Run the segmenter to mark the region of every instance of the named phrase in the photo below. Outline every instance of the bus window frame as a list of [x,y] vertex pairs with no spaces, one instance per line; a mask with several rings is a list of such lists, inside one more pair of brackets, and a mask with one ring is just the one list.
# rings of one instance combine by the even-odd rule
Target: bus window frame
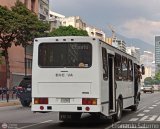
[[[72,44],[77,43],[78,45],[78,43],[82,44],[82,42],[67,42],[68,43],[64,42],[41,42],[38,47],[38,66],[41,68],[87,68],[85,69],[90,68],[91,68],[93,64],[93,47],[91,43],[89,42],[83,42],[85,44],[89,44],[91,47],[91,65],[90,65],[87,67],[83,67],[78,65],[77,67],[69,66],[44,66],[40,65],[39,61],[40,55],[39,57],[40,49],[40,45],[43,44],[59,44],[63,43],[64,44],[71,43]],[[83,62],[79,62],[79,64],[81,63]]]
[[[116,53],[115,54],[115,80],[118,81],[122,81],[122,64],[121,66],[122,62],[121,64],[122,60],[122,56],[120,54]],[[117,66],[117,64],[118,64],[118,65]],[[116,72],[117,72],[117,73],[116,74]]]
[[[102,50],[102,54],[101,55],[102,55],[102,65],[103,65],[103,80],[107,81],[108,80],[108,56],[107,56],[107,49],[105,47],[102,47],[101,51]],[[103,53],[103,52],[105,52]],[[104,57],[106,57],[104,58]],[[104,56],[103,56],[104,55]],[[105,58],[106,58],[106,59]]]

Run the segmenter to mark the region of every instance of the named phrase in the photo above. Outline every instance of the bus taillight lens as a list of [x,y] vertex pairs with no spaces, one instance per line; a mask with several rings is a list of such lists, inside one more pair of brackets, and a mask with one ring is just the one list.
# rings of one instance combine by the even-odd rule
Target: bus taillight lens
[[34,104],[48,104],[48,98],[34,98]]
[[97,99],[95,98],[82,98],[82,105],[97,105]]

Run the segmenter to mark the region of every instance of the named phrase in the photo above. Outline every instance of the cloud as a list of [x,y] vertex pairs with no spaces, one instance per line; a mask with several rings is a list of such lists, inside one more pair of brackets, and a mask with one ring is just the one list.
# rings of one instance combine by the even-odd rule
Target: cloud
[[118,27],[120,31],[120,33],[124,35],[129,37],[142,39],[147,42],[153,44],[154,44],[154,41],[155,35],[159,35],[160,33],[160,21],[154,21],[148,20],[144,18],[138,18],[140,19],[136,19],[125,22],[123,25]]

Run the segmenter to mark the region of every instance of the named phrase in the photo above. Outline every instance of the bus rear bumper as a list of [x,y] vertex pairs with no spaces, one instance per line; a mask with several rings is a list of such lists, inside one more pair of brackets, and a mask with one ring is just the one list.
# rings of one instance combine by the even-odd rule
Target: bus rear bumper
[[59,112],[101,112],[101,105],[44,105],[38,104],[40,105],[34,104],[31,109],[33,112],[52,112],[50,111]]

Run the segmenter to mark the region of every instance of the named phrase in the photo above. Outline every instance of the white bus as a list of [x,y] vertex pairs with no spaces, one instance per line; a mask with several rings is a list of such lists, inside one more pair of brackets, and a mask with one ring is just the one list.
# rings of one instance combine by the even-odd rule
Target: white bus
[[100,114],[106,116],[114,116],[113,118],[116,120],[120,120],[122,115],[122,109],[129,108],[136,111],[140,98],[140,92],[139,83],[136,79],[136,75],[135,68],[139,64],[135,57],[133,57],[118,49],[98,39],[84,36],[65,36],[63,37],[52,37],[38,38],[34,40],[33,62],[32,75],[32,112],[59,112],[59,119],[63,121],[68,120],[72,120],[79,119],[82,113]]

